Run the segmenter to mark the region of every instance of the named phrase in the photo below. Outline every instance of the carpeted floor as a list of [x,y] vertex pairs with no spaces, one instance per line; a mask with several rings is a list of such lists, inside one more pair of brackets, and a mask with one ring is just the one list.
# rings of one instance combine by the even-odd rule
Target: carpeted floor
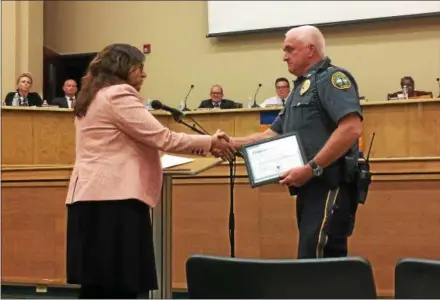
[[[41,293],[36,291],[35,286],[31,286],[1,285],[1,299],[78,299],[78,289],[74,288],[48,288],[46,292]],[[177,292],[173,294],[173,299],[188,299],[186,292]],[[148,299],[148,297],[138,297],[141,299]]]

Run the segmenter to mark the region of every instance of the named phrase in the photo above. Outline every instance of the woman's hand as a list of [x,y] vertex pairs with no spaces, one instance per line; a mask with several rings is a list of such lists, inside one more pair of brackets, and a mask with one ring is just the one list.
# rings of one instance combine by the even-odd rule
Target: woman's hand
[[217,130],[215,134],[211,136],[212,140],[211,148],[210,151],[214,156],[218,157],[222,157],[222,158],[230,161],[234,159],[235,157],[235,150],[230,140],[229,136],[226,135],[226,133],[220,130]]

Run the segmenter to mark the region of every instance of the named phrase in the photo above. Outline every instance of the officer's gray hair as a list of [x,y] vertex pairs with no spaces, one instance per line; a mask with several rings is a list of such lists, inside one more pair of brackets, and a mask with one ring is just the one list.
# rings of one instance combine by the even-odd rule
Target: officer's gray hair
[[308,25],[302,26],[290,29],[285,35],[286,37],[290,36],[294,36],[296,40],[300,41],[306,44],[314,45],[315,46],[320,57],[324,59],[325,53],[325,39],[323,35],[320,30],[316,27]]

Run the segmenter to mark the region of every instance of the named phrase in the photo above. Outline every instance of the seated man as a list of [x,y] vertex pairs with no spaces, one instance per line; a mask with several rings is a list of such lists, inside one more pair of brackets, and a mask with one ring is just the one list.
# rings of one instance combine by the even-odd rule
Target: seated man
[[[418,98],[433,98],[433,94],[432,92],[420,91],[415,90],[415,84],[414,79],[410,76],[406,76],[402,78],[401,77],[400,85],[402,89],[403,90],[390,94],[388,94],[388,100],[404,99],[409,98],[407,99],[413,98],[411,99]],[[405,86],[408,94],[407,97],[405,97]]]
[[76,81],[72,79],[69,79],[64,82],[63,89],[65,96],[63,97],[57,97],[53,99],[52,104],[52,105],[56,105],[61,108],[72,108],[74,107],[74,103],[77,91],[77,85]]
[[281,106],[284,106],[285,102],[286,99],[290,92],[290,84],[289,82],[286,78],[283,77],[276,79],[275,84],[276,94],[277,95],[267,99],[260,104],[260,107]]
[[210,99],[202,100],[198,108],[213,108],[226,109],[230,109],[239,108],[238,104],[231,100],[225,99],[223,99],[223,90],[221,86],[219,85],[214,85],[211,87],[210,94]]

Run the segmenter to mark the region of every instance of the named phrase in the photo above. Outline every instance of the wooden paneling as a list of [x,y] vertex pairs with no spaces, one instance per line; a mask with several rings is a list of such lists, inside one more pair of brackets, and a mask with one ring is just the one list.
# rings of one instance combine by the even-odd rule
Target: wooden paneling
[[32,108],[2,108],[2,164],[73,164],[75,157],[75,137],[73,113],[69,110]]
[[440,130],[440,102],[433,100],[416,101],[412,100],[402,101],[397,100],[393,102],[374,104],[367,104],[363,106],[364,118],[364,131],[363,135],[365,144],[370,141],[373,132],[376,132],[375,140],[371,155],[373,157],[415,157],[440,156]]
[[64,203],[66,194],[67,182],[60,183],[32,182],[16,184],[2,183],[1,193],[2,193],[1,219],[2,233],[2,281],[26,283],[30,282],[41,283],[60,283],[65,282],[66,275],[65,270],[65,263],[66,219]]
[[[61,284],[65,282],[65,254],[66,222],[65,199],[71,166],[2,166],[2,282]],[[373,263],[379,295],[392,295],[393,285],[393,272],[396,261],[402,257],[411,256],[440,259],[440,220],[437,215],[440,210],[440,170],[434,171],[440,160],[430,159],[421,164],[420,168],[434,174],[430,180],[418,180],[416,175],[407,175],[396,170],[392,176],[384,180],[382,171],[377,171],[371,187],[367,204],[359,208],[356,229],[350,241],[350,255],[364,256]],[[185,270],[185,261],[191,254],[200,253],[229,256],[228,222],[230,201],[228,180],[222,177],[228,175],[228,165],[224,164],[191,178],[173,180],[173,289],[186,289]],[[296,222],[295,199],[289,196],[286,188],[276,185],[269,185],[252,190],[246,178],[236,179],[234,208],[236,223],[235,239],[236,245],[236,256],[256,258],[295,258],[298,235]],[[379,163],[386,172],[393,163],[383,160]],[[245,174],[241,163],[237,168],[237,174]],[[409,160],[400,164],[409,166],[413,162]],[[373,161],[373,169],[379,169]]]
[[[378,291],[380,295],[392,295],[394,287],[394,268],[398,259],[411,256],[425,258],[440,259],[440,220],[438,216],[440,209],[440,178],[435,181],[376,181],[372,184],[367,204],[359,207],[355,232],[350,240],[349,255],[357,255],[365,257],[372,262]],[[173,287],[182,288],[186,287],[185,270],[185,261],[191,255],[196,253],[229,256],[228,221],[229,207],[228,186],[224,184],[211,185],[184,184],[175,185],[173,201]],[[296,203],[294,198],[290,197],[286,189],[276,185],[262,187],[256,190],[250,188],[248,184],[237,184],[235,196],[236,242],[236,256],[254,258],[296,258],[298,234],[296,219]]]
[[[366,147],[369,142],[374,131],[376,133],[375,142],[371,156],[375,158],[406,157],[438,157],[440,153],[440,139],[435,137],[440,137],[440,100],[401,100],[394,101],[363,103],[364,123],[364,143]],[[55,108],[22,108],[2,107],[2,164],[72,164],[75,156],[74,123],[74,116],[71,110]],[[277,110],[275,107],[264,109],[208,110],[188,112],[185,121],[191,125],[195,124],[191,117],[210,133],[214,133],[219,128],[234,136],[241,136],[260,131],[260,112]],[[190,129],[181,124],[177,123],[166,113],[155,111],[153,113],[163,125],[167,126],[172,130],[192,133]]]
[[2,110],[1,122],[2,122],[1,138],[2,150],[2,163],[11,164],[32,164],[33,162],[34,153],[33,126],[33,120],[31,114],[27,113],[16,113],[12,111],[8,111]]
[[[396,261],[401,257],[410,256],[440,259],[440,220],[437,215],[440,210],[440,100],[369,102],[363,103],[364,121],[364,144],[368,143],[372,133],[377,132],[372,154],[373,181],[367,204],[359,208],[356,230],[350,242],[350,254],[364,256],[373,263],[379,295],[391,295],[393,288],[393,272]],[[65,282],[65,233],[66,227],[65,196],[75,152],[74,116],[71,110],[54,108],[20,108],[2,107],[2,282],[61,284]],[[184,263],[189,255],[196,253],[229,255],[228,221],[229,207],[229,166],[225,163],[198,175],[188,178],[175,178],[173,188],[173,288],[186,288]],[[274,184],[252,190],[246,178],[237,178],[235,192],[236,256],[243,257],[284,258],[295,257],[298,237],[295,213],[295,199],[289,196],[286,189]],[[189,112],[188,116],[193,118],[211,133],[220,128],[233,135],[240,136],[260,131],[260,112],[273,109],[221,110]],[[173,130],[191,132],[188,128],[174,122],[167,113],[153,112],[159,121]],[[246,172],[242,160],[237,160],[237,175],[245,176]],[[191,126],[195,123],[185,118]]]

